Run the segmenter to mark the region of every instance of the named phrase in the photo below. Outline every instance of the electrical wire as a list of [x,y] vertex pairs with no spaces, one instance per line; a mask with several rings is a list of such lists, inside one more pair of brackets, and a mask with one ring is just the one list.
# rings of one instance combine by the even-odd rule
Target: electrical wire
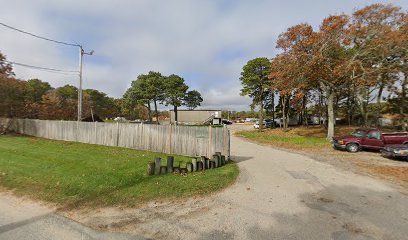
[[74,43],[69,43],[61,41],[55,40],[48,38],[37,35],[20,29],[18,29],[14,27],[8,25],[1,22],[0,21],[0,25],[4,26],[5,27],[21,33],[29,35],[33,37],[35,37],[44,40],[56,43],[70,46],[81,47],[81,45]]
[[50,68],[37,66],[21,63],[9,61],[3,61],[5,62],[14,65],[30,68],[38,70],[40,70],[57,73],[69,74],[78,73],[78,71],[70,70],[65,70],[53,68]]

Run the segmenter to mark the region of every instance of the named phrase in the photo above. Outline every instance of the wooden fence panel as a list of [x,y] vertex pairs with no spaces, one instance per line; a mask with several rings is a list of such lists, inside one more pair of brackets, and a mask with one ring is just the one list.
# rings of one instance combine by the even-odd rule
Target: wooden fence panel
[[[194,126],[157,125],[145,124],[115,123],[80,122],[72,121],[46,120],[21,119],[13,119],[9,128],[18,133],[39,137],[58,140],[75,141],[85,143],[112,146],[116,146],[172,154],[192,156],[204,156],[211,157],[216,152],[220,152],[224,155],[229,156],[230,152],[230,135],[229,131],[226,127]],[[0,124],[4,124],[8,123],[9,119],[0,118]]]

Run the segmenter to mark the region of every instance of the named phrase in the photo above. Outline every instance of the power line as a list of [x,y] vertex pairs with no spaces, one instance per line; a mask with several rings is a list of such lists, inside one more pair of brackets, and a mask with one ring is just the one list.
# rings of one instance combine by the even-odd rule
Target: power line
[[70,70],[65,70],[53,68],[50,68],[37,66],[21,63],[9,61],[3,61],[7,63],[20,66],[34,69],[38,70],[42,70],[51,72],[60,73],[70,73],[68,74],[78,73],[78,71]]
[[8,25],[1,22],[0,21],[0,25],[4,26],[5,27],[21,33],[29,35],[33,37],[35,37],[44,40],[56,43],[70,46],[81,47],[81,45],[74,43],[69,43],[61,41],[55,40],[48,38],[37,35],[20,29],[18,29],[14,27]]

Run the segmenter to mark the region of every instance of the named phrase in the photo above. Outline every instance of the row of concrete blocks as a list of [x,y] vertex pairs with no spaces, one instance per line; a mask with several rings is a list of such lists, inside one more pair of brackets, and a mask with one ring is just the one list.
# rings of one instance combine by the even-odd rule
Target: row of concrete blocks
[[167,156],[167,165],[163,166],[161,164],[161,158],[157,158],[153,161],[149,162],[147,168],[147,175],[157,175],[169,173],[188,174],[186,173],[191,172],[202,171],[208,169],[216,168],[220,167],[224,165],[228,162],[228,158],[227,158],[219,152],[217,152],[213,155],[212,159],[208,159],[208,158],[204,156],[193,158],[190,163],[186,163],[185,167],[181,167],[179,162],[174,165],[174,156]]

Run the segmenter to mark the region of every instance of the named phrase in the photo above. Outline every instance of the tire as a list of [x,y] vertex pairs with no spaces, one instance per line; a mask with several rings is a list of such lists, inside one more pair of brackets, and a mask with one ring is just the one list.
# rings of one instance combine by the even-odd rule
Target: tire
[[355,143],[350,143],[346,145],[346,149],[348,152],[355,153],[359,151],[359,145]]

